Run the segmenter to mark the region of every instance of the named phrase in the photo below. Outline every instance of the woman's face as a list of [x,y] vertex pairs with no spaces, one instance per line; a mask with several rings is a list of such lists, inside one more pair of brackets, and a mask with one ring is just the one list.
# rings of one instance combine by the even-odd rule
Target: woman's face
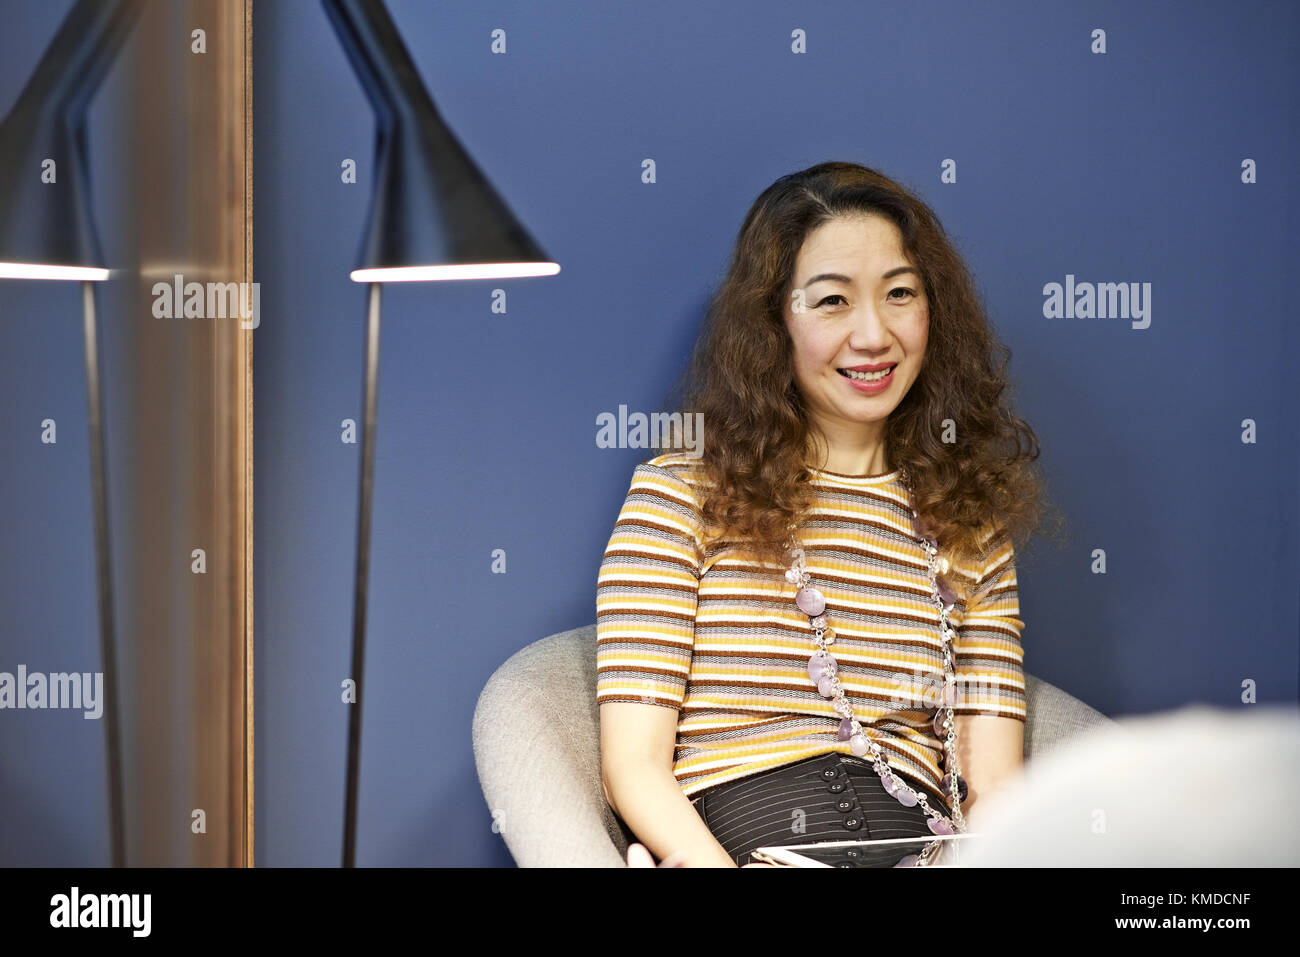
[[[827,435],[850,446],[878,436],[885,422],[915,381],[923,363],[928,333],[928,305],[919,273],[903,253],[899,229],[891,220],[877,214],[832,219],[808,235],[797,257],[792,293],[783,313],[793,343],[795,380],[811,412]],[[841,370],[882,364],[894,366],[884,379],[876,382],[850,379]]]

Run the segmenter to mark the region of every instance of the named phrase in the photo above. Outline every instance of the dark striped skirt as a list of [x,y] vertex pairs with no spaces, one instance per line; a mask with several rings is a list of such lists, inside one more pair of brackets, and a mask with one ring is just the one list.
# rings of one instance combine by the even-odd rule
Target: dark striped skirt
[[[739,865],[755,862],[749,853],[759,847],[850,840],[878,840],[933,836],[926,822],[927,815],[920,806],[906,808],[885,791],[869,760],[836,752],[809,758],[709,788],[692,797],[692,803],[716,839]],[[921,788],[931,806],[946,813],[947,805],[928,789]],[[899,858],[915,850],[899,850]]]

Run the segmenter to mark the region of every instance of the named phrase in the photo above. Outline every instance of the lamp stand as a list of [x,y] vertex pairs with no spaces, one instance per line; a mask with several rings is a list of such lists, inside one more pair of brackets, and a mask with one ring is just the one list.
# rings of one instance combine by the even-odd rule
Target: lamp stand
[[112,583],[108,525],[108,504],[105,456],[104,424],[102,419],[94,293],[94,282],[83,282],[83,315],[95,544],[100,626],[101,652],[105,694],[104,710],[110,818],[110,839],[112,867],[124,867],[125,853],[121,761]]
[[368,319],[364,395],[364,420],[362,438],[356,553],[351,677],[354,684],[354,698],[349,714],[346,794],[343,851],[343,868],[355,867],[355,854],[362,709],[364,698],[365,631],[374,462],[380,319],[380,283],[369,283]]

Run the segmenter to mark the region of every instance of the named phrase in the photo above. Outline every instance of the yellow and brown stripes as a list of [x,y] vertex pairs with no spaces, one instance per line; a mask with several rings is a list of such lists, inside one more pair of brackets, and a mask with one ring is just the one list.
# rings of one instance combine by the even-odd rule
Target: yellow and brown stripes
[[[647,703],[680,709],[674,773],[688,793],[797,760],[849,747],[837,739],[839,716],[809,681],[806,669],[811,647],[806,617],[793,606],[794,587],[771,569],[758,567],[737,551],[718,546],[701,556],[696,461],[672,453],[639,465],[609,542],[597,582],[597,700]],[[939,616],[931,595],[924,552],[913,537],[905,492],[897,482],[816,476],[819,496],[799,532],[810,573],[827,598],[841,680],[860,722],[900,772],[925,788],[938,790],[941,750],[930,723],[943,664]],[[991,539],[981,559],[954,567],[973,599],[952,609],[959,689],[958,713],[993,714],[1025,720],[1023,656],[1014,560],[1009,543]]]

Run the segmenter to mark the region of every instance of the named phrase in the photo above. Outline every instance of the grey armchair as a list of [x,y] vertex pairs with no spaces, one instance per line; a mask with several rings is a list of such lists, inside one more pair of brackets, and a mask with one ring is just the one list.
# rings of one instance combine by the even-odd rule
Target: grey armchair
[[[596,704],[596,628],[595,623],[542,638],[515,653],[493,673],[477,701],[472,728],[476,767],[486,801],[517,864],[522,867],[624,867],[628,843],[636,839],[606,803],[601,782],[598,708]],[[1045,681],[1026,674],[1027,716],[1024,756],[1041,755],[1082,732],[1113,723],[1102,714]]]

